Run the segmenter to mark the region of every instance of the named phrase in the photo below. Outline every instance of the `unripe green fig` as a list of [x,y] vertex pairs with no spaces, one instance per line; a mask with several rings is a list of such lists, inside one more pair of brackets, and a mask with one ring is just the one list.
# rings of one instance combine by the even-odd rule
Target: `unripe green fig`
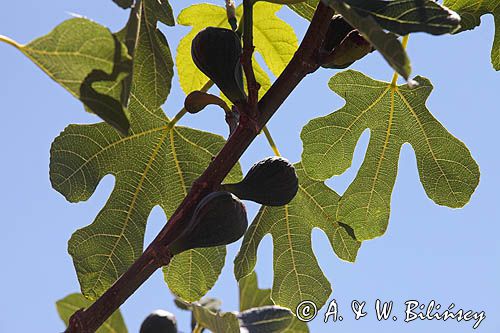
[[241,182],[234,184],[226,184],[222,185],[223,189],[231,192],[241,199],[246,200],[250,200],[268,206],[282,206],[288,204],[295,196],[298,190],[298,177],[292,164],[287,160],[281,157],[269,157],[253,165],[245,177]]
[[177,322],[175,317],[172,313],[162,310],[156,310],[146,317],[142,324],[140,329],[140,333],[177,333]]
[[194,212],[190,221],[181,235],[170,245],[170,249],[173,254],[177,254],[187,250],[197,248],[212,247],[229,244],[235,242],[243,236],[247,228],[248,224],[246,210],[242,202],[235,196],[229,192],[221,191],[211,193],[201,200]]
[[244,89],[242,67],[240,59],[242,52],[241,41],[238,35],[233,31],[229,29],[214,27],[209,27],[199,32],[193,40],[192,45],[191,52],[193,60],[197,67],[217,85],[227,98],[235,104],[246,100],[246,95]]

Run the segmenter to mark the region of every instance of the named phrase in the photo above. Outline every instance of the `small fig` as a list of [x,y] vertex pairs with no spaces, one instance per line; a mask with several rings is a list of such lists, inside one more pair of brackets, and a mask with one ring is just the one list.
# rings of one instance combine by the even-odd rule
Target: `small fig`
[[253,165],[245,177],[240,183],[232,184],[223,184],[222,188],[233,193],[240,198],[244,200],[250,200],[268,206],[282,206],[288,204],[295,196],[298,190],[298,177],[292,164],[287,160],[281,157],[269,157]]
[[190,249],[197,248],[211,247],[233,243],[242,237],[247,229],[248,223],[245,206],[236,196],[228,192],[221,191],[211,193],[201,200],[194,212],[191,219],[183,233],[171,244],[170,249],[173,254],[177,254]]
[[241,41],[238,35],[233,31],[229,29],[213,27],[208,27],[197,34],[192,43],[191,51],[193,60],[197,67],[214,82],[229,100],[236,104],[247,99],[244,90],[242,66],[240,60],[242,52]]
[[162,310],[156,310],[146,317],[142,324],[140,328],[140,333],[177,333],[177,322],[175,317],[172,313]]
[[186,98],[184,103],[184,107],[186,111],[192,114],[196,114],[204,109],[209,105],[216,105],[222,108],[226,113],[231,112],[231,109],[227,106],[226,102],[217,96],[205,92],[199,91],[192,91]]

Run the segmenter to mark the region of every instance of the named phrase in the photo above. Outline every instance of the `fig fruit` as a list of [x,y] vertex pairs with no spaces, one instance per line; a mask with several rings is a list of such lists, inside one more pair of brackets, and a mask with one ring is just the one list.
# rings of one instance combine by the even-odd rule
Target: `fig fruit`
[[355,29],[339,15],[335,15],[331,21],[323,45],[323,50],[328,54],[323,60],[322,67],[326,68],[341,69],[348,67],[356,61],[362,58],[373,51],[374,49],[370,43],[362,37],[358,30]]
[[191,52],[193,60],[197,67],[217,85],[227,98],[235,104],[246,100],[246,95],[244,90],[242,66],[240,61],[242,50],[240,37],[233,31],[229,29],[213,27],[208,27],[198,33],[193,40],[192,45]]
[[344,39],[330,54],[326,59],[326,63],[321,66],[328,68],[343,69],[348,67],[356,61],[361,59],[365,56],[370,53],[374,50],[371,44],[363,38],[357,30],[352,30]]
[[241,199],[246,200],[250,200],[268,206],[282,206],[288,204],[295,196],[298,190],[298,177],[292,164],[287,160],[281,157],[269,157],[254,164],[241,182],[234,184],[226,184],[222,185],[222,189],[231,192]]
[[330,52],[334,50],[338,46],[351,31],[356,30],[346,21],[345,21],[341,15],[334,15],[330,22],[324,41],[322,46],[325,51]]
[[242,202],[235,196],[229,192],[222,191],[211,193],[201,200],[194,212],[190,221],[182,234],[170,245],[170,249],[173,254],[177,254],[190,249],[197,248],[211,247],[233,243],[242,237],[247,229],[248,223],[246,210]]
[[177,333],[177,322],[175,317],[172,313],[162,310],[156,310],[146,317],[142,324],[140,328],[140,333]]

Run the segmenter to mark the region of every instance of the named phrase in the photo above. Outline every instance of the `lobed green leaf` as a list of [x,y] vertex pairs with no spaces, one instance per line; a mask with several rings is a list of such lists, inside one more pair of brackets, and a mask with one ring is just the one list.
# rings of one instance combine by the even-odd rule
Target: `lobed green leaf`
[[473,29],[481,24],[481,17],[486,14],[493,14],[496,28],[491,54],[491,61],[495,70],[500,70],[500,0],[444,0],[444,5],[458,12],[462,19],[461,26],[461,31]]
[[336,222],[335,217],[339,196],[322,182],[313,180],[307,177],[300,163],[295,166],[299,179],[299,191],[291,203],[282,207],[262,207],[244,237],[242,246],[235,260],[235,275],[238,281],[251,273],[255,266],[258,245],[266,234],[270,234],[273,238],[274,256],[273,266],[274,278],[271,297],[276,305],[287,307],[294,311],[298,304],[305,300],[313,301],[320,307],[325,303],[331,292],[330,284],[321,271],[311,246],[311,233],[313,228],[320,228],[325,232],[336,254],[343,260],[354,261],[361,242],[353,238],[353,234],[349,227]]
[[123,133],[127,133],[130,126],[129,121],[130,114],[126,108],[129,97],[125,88],[125,80],[131,71],[131,60],[124,45],[118,41],[108,29],[92,21],[82,18],[73,18],[62,23],[48,34],[33,41],[26,45],[21,45],[11,42],[15,46],[47,74],[82,102],[88,110],[94,113]]
[[199,301],[215,284],[224,266],[226,255],[226,246],[220,246],[211,248],[195,249],[187,251],[175,256],[172,260],[170,264],[163,269],[165,281],[174,294],[183,300],[189,302]]
[[304,146],[302,157],[304,166],[308,175],[313,178],[323,180],[342,173],[350,166],[357,141],[364,130],[370,129],[371,136],[365,159],[355,179],[339,201],[335,219],[352,227],[357,239],[366,240],[383,235],[388,225],[391,197],[397,173],[399,154],[402,145],[406,142],[411,144],[416,154],[418,170],[422,184],[428,196],[438,204],[454,208],[463,207],[469,200],[479,182],[479,168],[465,145],[446,130],[431,114],[424,104],[433,89],[430,81],[421,77],[416,77],[419,87],[411,89],[406,85],[394,86],[386,82],[376,81],[359,72],[348,70],[334,76],[330,81],[330,88],[345,99],[347,103],[343,108],[329,115],[311,120],[303,129],[301,136]]
[[[298,42],[292,27],[275,15],[282,6],[270,3],[258,2],[254,7],[254,43],[257,53],[261,54],[270,71],[277,76],[282,72],[290,60],[297,48]],[[191,31],[180,41],[177,51],[176,62],[181,87],[186,94],[195,90],[199,90],[208,82],[208,78],[196,67],[191,57],[191,44],[193,39],[199,31],[209,26],[230,28],[225,8],[209,4],[197,4],[182,10],[177,19],[179,24],[192,27]],[[236,10],[238,21],[242,17],[243,9],[240,5]],[[259,73],[264,71],[257,66],[256,68]]]
[[[105,124],[83,125],[71,125],[54,141],[51,151],[50,177],[53,187],[72,202],[87,200],[91,196],[101,179],[108,174],[115,175],[115,187],[109,199],[92,224],[75,232],[69,241],[68,250],[73,259],[83,294],[92,299],[100,296],[142,253],[146,221],[152,209],[157,205],[162,207],[167,216],[171,216],[189,190],[192,183],[205,169],[226,141],[220,136],[184,127],[173,126],[160,107],[166,99],[170,90],[173,73],[173,63],[167,41],[155,26],[159,17],[152,15],[157,12],[157,0],[143,0],[137,10],[137,16],[133,15],[128,25],[133,31],[137,28],[136,39],[127,39],[127,45],[132,45],[134,57],[129,107],[131,118],[130,136],[122,136]],[[241,172],[238,165],[229,177],[234,181],[241,179]],[[214,258],[212,249],[200,251],[208,258]],[[183,263],[181,259],[186,253],[172,263],[172,269]],[[172,290],[183,287],[174,281],[168,284]],[[211,267],[223,269],[218,258]],[[206,279],[215,282],[215,277],[206,271]],[[184,275],[195,274],[193,270]],[[129,34],[117,34],[122,37]]]

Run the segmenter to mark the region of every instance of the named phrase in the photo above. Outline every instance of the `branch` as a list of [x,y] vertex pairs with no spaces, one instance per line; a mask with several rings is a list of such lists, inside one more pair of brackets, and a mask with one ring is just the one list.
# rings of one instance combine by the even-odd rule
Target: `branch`
[[286,68],[258,103],[257,107],[260,112],[255,121],[258,126],[250,126],[245,122],[241,122],[235,131],[230,136],[225,145],[200,177],[193,184],[188,194],[169,220],[166,225],[144,252],[120,278],[98,299],[87,309],[78,311],[72,315],[66,333],[94,333],[105,321],[116,310],[158,269],[169,264],[171,257],[169,246],[181,233],[186,222],[202,198],[218,187],[265,125],[295,88],[306,75],[315,71],[319,68],[319,51],[334,11],[320,2],[309,27],[299,48]]
[[243,21],[243,52],[241,60],[247,82],[248,94],[248,103],[250,107],[251,116],[255,117],[257,113],[258,93],[260,86],[256,80],[254,70],[253,71],[252,59],[254,50],[253,39],[253,0],[243,0],[243,8],[244,12]]

